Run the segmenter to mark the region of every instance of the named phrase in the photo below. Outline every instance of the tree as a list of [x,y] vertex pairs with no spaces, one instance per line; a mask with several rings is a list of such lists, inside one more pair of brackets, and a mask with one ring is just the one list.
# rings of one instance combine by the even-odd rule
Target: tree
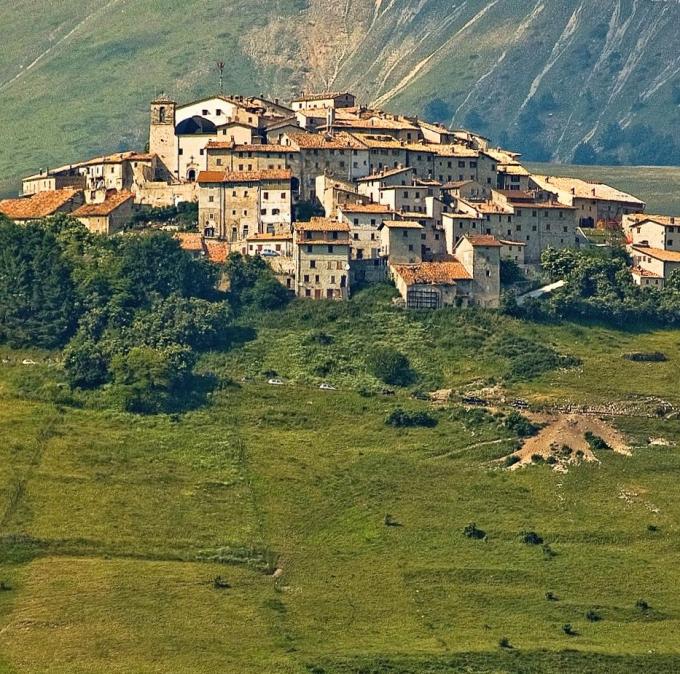
[[272,275],[261,275],[255,283],[252,289],[251,298],[254,305],[263,310],[270,310],[279,309],[285,306],[290,300],[290,292]]
[[427,119],[436,122],[449,124],[453,114],[453,113],[448,103],[439,97],[436,97],[428,102],[425,106],[424,110],[424,114]]
[[111,366],[116,392],[124,409],[130,412],[149,414],[170,410],[174,408],[178,398],[181,398],[183,386],[187,383],[195,359],[189,348],[174,345],[161,349],[155,349],[143,346],[133,348],[127,353],[121,353],[114,357]]
[[526,279],[519,266],[514,260],[508,259],[502,259],[500,263],[500,278],[501,284],[505,286],[512,285],[516,283],[520,283]]
[[415,374],[411,368],[408,358],[403,354],[391,347],[383,346],[378,346],[371,352],[366,361],[369,372],[386,384],[398,386],[407,386],[413,382],[415,378]]
[[106,357],[101,346],[92,340],[85,337],[72,340],[64,352],[64,366],[69,384],[72,388],[79,388],[88,389],[95,388],[106,382],[109,377],[108,366]]
[[0,340],[14,347],[33,346],[51,348],[62,346],[75,331],[79,310],[76,304],[75,288],[71,276],[72,268],[65,258],[54,234],[37,223],[20,226],[3,218],[0,222]]

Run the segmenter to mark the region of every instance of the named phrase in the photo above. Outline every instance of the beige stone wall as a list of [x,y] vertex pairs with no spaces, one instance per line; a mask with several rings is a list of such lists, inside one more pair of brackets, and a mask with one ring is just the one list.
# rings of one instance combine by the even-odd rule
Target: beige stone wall
[[387,169],[402,167],[407,165],[407,152],[406,148],[371,148],[368,157],[368,172],[364,175],[369,175]]
[[468,272],[473,278],[470,289],[471,297],[471,302],[479,306],[490,308],[497,308],[500,303],[500,246],[473,246],[468,239],[463,239],[456,250],[456,255]]
[[314,241],[302,240],[296,242],[296,294],[301,297],[306,297],[316,299],[347,299],[349,291],[349,242],[346,238],[338,241],[319,243]]
[[416,264],[422,262],[422,242],[421,235],[423,230],[414,228],[399,228],[383,226],[381,230],[381,253],[389,258],[390,265]]
[[135,195],[135,203],[156,207],[173,206],[181,202],[194,202],[198,201],[198,183],[169,184],[164,182],[148,182],[137,188]]
[[484,230],[484,220],[475,218],[463,218],[458,214],[442,213],[442,225],[444,230],[447,253],[453,254],[456,245],[464,234],[481,234]]

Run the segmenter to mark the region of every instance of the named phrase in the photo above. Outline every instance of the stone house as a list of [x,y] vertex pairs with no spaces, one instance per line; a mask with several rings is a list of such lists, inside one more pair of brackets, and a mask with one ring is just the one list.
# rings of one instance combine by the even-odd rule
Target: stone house
[[19,224],[63,213],[70,214],[84,203],[83,192],[79,190],[65,188],[60,190],[50,191],[41,191],[31,196],[4,200],[0,201],[0,213]]
[[390,265],[410,265],[422,263],[422,243],[421,236],[424,228],[420,223],[410,220],[385,220],[380,227],[381,255],[389,260]]
[[350,247],[349,228],[348,224],[324,218],[313,218],[308,222],[297,222],[294,229],[293,245],[295,264],[295,291],[297,296],[317,299],[330,299],[341,300],[349,298]]
[[638,217],[629,228],[630,245],[628,249],[633,259],[633,279],[639,286],[662,288],[671,273],[680,269],[680,219],[672,216],[651,216],[644,218]]
[[282,228],[289,227],[292,221],[292,204],[291,171],[286,169],[255,171],[206,171],[199,173],[199,229],[207,238],[216,238],[229,241],[234,249],[240,249],[243,254],[247,252],[246,240],[250,234],[278,231]]
[[349,92],[324,92],[318,93],[304,94],[292,100],[291,105],[291,109],[295,111],[319,108],[326,109],[353,108],[356,104],[356,97]]
[[634,213],[639,213],[645,210],[646,204],[637,198],[605,184],[585,181],[573,178],[532,175],[530,179],[530,185],[544,191],[552,193],[558,201],[576,209],[578,226],[589,228],[596,227],[610,227],[620,225],[624,216]]
[[365,205],[371,202],[370,197],[359,193],[355,183],[322,174],[317,177],[315,183],[316,196],[324,210],[326,217],[336,218],[338,207],[352,205]]
[[459,241],[454,250],[455,256],[461,262],[472,278],[470,289],[471,301],[476,305],[489,308],[497,308],[500,304],[500,274],[501,244],[495,237],[483,235],[472,236],[466,235]]
[[360,178],[356,182],[359,193],[366,195],[372,202],[381,203],[381,190],[389,187],[413,185],[415,174],[414,168],[408,167],[395,167],[397,168],[384,169],[376,173]]
[[123,191],[107,191],[103,200],[84,204],[74,211],[72,215],[85,225],[90,232],[108,236],[120,232],[129,224],[134,212],[134,193]]

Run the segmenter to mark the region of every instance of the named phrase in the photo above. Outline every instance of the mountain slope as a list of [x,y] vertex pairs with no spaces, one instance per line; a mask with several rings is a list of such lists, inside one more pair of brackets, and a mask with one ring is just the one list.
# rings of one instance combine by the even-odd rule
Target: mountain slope
[[264,0],[256,5],[243,0],[190,2],[143,0],[28,0],[18,4],[0,0],[0,122],[5,143],[0,158],[0,174],[5,179],[48,165],[70,161],[93,152],[144,145],[148,100],[162,89],[182,100],[216,90],[215,60],[226,60],[226,90],[286,97],[301,89],[352,88],[364,102],[474,128],[522,150],[532,159],[581,160],[620,160],[641,163],[680,163],[680,142],[671,137],[680,127],[680,46],[675,35],[680,19],[680,3],[625,0]]

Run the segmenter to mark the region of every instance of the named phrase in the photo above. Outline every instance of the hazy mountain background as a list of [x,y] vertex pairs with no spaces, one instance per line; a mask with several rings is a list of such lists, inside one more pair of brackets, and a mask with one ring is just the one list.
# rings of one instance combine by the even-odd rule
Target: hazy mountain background
[[246,0],[0,0],[0,170],[6,191],[9,178],[99,152],[145,146],[148,102],[162,90],[182,101],[217,91],[216,60],[226,60],[225,91],[285,98],[304,89],[352,89],[363,102],[472,129],[524,152],[527,159],[603,163],[680,164],[680,3],[674,0]]

